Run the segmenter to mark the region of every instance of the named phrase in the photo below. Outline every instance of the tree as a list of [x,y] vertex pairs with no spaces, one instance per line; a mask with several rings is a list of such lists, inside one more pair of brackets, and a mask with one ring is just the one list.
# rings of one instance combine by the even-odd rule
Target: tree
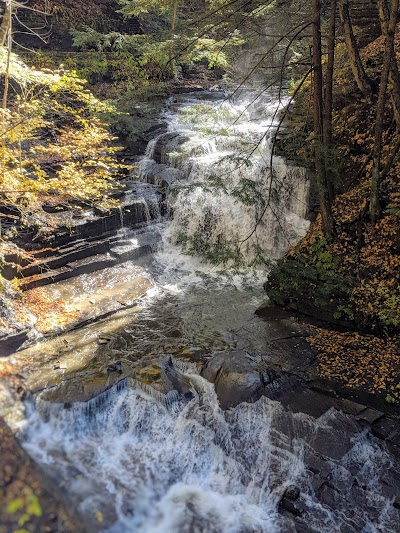
[[359,49],[355,38],[350,15],[349,0],[339,0],[339,9],[340,19],[343,27],[346,46],[348,51],[350,64],[355,80],[360,91],[365,95],[372,93],[374,89],[373,83],[367,75],[360,57]]
[[332,146],[332,123],[334,74],[335,54],[336,21],[337,7],[337,0],[331,0],[331,9],[329,21],[329,27],[327,37],[327,43],[328,47],[327,56],[326,74],[325,79],[325,97],[323,117],[324,124],[323,127],[323,139],[325,155],[325,170],[327,178],[327,182],[329,199],[330,204],[333,204],[334,194],[333,180],[329,170],[330,164],[329,160]]
[[11,22],[12,17],[11,0],[7,0],[4,2],[4,11],[2,15],[2,19],[0,27],[0,46],[4,46],[6,43]]
[[[391,0],[389,14],[389,18],[385,15],[381,16],[383,21],[382,28],[385,41],[384,58],[380,83],[376,112],[374,141],[373,162],[371,181],[370,204],[370,214],[372,223],[375,223],[380,213],[379,195],[381,175],[382,136],[383,132],[385,108],[387,97],[387,89],[392,63],[395,58],[394,53],[394,38],[399,6],[399,0]],[[377,0],[380,7],[380,13],[385,13],[385,0]]]
[[330,237],[334,232],[334,224],[329,195],[329,189],[327,181],[326,168],[323,152],[323,138],[324,133],[323,122],[323,84],[322,61],[321,24],[320,14],[321,10],[320,0],[312,0],[312,23],[313,45],[312,63],[313,65],[313,112],[314,134],[314,146],[315,168],[321,214],[324,234]]
[[4,86],[2,104],[2,108],[4,114],[7,106],[8,93],[9,89],[9,81],[10,61],[12,45],[12,23],[13,9],[12,0],[6,0],[5,5],[1,27],[0,37],[2,46],[7,45],[7,52],[6,67],[4,75]]

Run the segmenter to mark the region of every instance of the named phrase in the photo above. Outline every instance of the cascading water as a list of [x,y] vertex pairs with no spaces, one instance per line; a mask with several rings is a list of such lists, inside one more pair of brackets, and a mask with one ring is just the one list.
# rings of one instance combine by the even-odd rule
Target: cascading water
[[168,131],[149,143],[145,158],[139,164],[139,177],[151,182],[170,186],[169,200],[173,213],[173,218],[166,235],[172,243],[181,243],[189,251],[202,254],[213,261],[232,264],[252,265],[279,257],[305,233],[309,223],[305,220],[308,203],[308,180],[304,169],[289,165],[280,157],[271,157],[271,140],[278,124],[277,113],[277,103],[270,94],[256,98],[252,92],[245,92],[233,102],[221,96],[210,101],[194,97],[185,97],[180,101],[171,98],[165,117],[169,125]]
[[[365,433],[357,434],[346,416],[331,409],[317,421],[303,414],[293,415],[276,402],[263,398],[254,404],[244,403],[226,412],[219,408],[213,385],[196,374],[187,373],[193,392],[192,398],[171,393],[163,398],[152,396],[126,381],[88,402],[74,404],[66,410],[62,405],[39,401],[37,410],[31,419],[25,443],[26,450],[60,479],[92,532],[103,528],[96,517],[107,524],[104,530],[110,533],[139,532],[157,532],[264,533],[306,531],[335,532],[395,532],[400,515],[384,493],[384,479],[398,474],[387,452]],[[284,491],[293,484],[299,487],[305,520],[299,519],[297,525],[277,511]],[[342,492],[333,491],[336,505],[317,497],[310,469],[320,462],[324,464],[327,488],[338,485]],[[325,445],[326,456],[321,456],[321,443],[333,440],[337,448],[347,444],[343,458],[338,462],[334,450]]]
[[[351,533],[396,533],[400,517],[390,486],[400,477],[389,451],[349,417],[332,409],[316,419],[303,414],[293,414],[279,403],[263,397],[253,404],[243,403],[226,411],[221,410],[214,387],[195,371],[217,352],[234,348],[258,356],[266,356],[269,339],[264,323],[253,312],[265,297],[252,277],[249,288],[239,291],[234,277],[226,278],[224,284],[204,276],[211,268],[178,253],[177,242],[185,244],[188,249],[235,266],[240,254],[242,266],[259,264],[260,257],[271,259],[283,254],[306,230],[308,183],[305,173],[274,156],[271,175],[270,154],[276,104],[273,93],[253,102],[249,92],[235,102],[225,101],[221,93],[171,98],[163,118],[168,122],[168,130],[150,142],[134,173],[143,181],[131,181],[131,193],[146,199],[147,221],[160,221],[168,205],[174,217],[168,226],[157,224],[157,231],[164,231],[164,246],[147,272],[154,279],[153,294],[141,302],[141,308],[90,326],[41,345],[40,352],[47,352],[50,368],[43,368],[35,386],[47,390],[61,371],[61,388],[50,391],[58,403],[50,403],[46,390],[27,407],[30,412],[20,434],[25,448],[67,492],[90,533],[102,530],[111,533],[288,533],[292,532]],[[120,372],[129,367],[129,376],[88,402],[71,402],[72,395],[82,390],[88,375],[108,383],[109,372]],[[171,355],[186,385],[186,391],[157,392],[160,360]],[[294,485],[301,491],[293,513],[285,513],[280,503],[287,488]],[[121,284],[121,265],[107,277],[107,287],[114,300],[114,284]],[[125,243],[131,239],[129,231],[120,233]],[[67,387],[78,374],[77,389]],[[192,360],[192,365],[182,366],[182,357]],[[101,276],[92,279],[97,291]],[[160,187],[159,194],[151,185]]]

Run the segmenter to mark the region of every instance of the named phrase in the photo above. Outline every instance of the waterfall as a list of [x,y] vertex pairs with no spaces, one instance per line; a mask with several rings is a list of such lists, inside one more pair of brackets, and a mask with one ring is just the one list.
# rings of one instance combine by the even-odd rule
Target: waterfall
[[[89,274],[77,284],[78,294],[104,291],[114,300],[114,286],[134,287],[136,250],[154,251],[159,232],[164,231],[164,251],[145,265],[154,287],[137,307],[71,333],[64,348],[62,337],[51,339],[34,352],[47,354],[38,381],[45,392],[27,404],[27,417],[19,435],[24,447],[65,492],[90,532],[127,533],[293,533],[297,531],[329,533],[396,533],[400,519],[398,496],[400,474],[394,455],[354,419],[332,408],[317,419],[285,409],[282,404],[263,397],[254,403],[244,403],[225,411],[220,407],[214,386],[197,372],[215,354],[232,348],[267,359],[278,331],[253,314],[265,297],[250,268],[262,260],[279,257],[306,232],[309,184],[306,172],[275,156],[271,159],[272,140],[277,127],[276,98],[272,93],[258,98],[246,91],[232,102],[215,93],[177,97],[163,115],[169,130],[154,139],[126,182],[128,200],[123,213],[126,223],[139,217],[129,211],[131,205],[145,213],[139,228],[121,230],[112,250],[117,257],[130,256],[129,269],[116,266],[101,274]],[[107,371],[126,365],[130,376],[87,402],[53,403],[44,400],[49,389],[62,402],[70,384],[69,398],[79,391],[92,390],[93,379],[109,384]],[[221,280],[206,275],[216,267],[204,267],[195,258],[179,255],[177,243],[216,262],[235,265],[239,254],[250,279],[249,283],[233,269]],[[182,378],[183,388],[173,382],[163,389],[167,369]],[[293,487],[301,495],[284,508],[286,490]],[[169,207],[172,217],[168,227],[162,216]],[[176,369],[162,367],[166,357]],[[129,293],[122,292],[124,303]]]
[[[62,480],[75,502],[80,513],[95,524],[100,509],[108,532],[123,533],[128,531],[181,533],[187,531],[223,533],[258,532],[262,533],[293,532],[297,530],[290,519],[278,513],[279,502],[286,488],[293,484],[299,487],[307,525],[312,529],[324,532],[395,531],[399,513],[384,496],[381,480],[393,467],[386,451],[365,433],[355,435],[341,461],[334,456],[352,426],[344,414],[331,410],[317,420],[301,414],[295,415],[285,410],[279,403],[263,398],[253,404],[242,404],[226,412],[220,410],[213,385],[188,369],[185,377],[190,381],[193,393],[191,398],[176,394],[162,402],[159,393],[150,394],[126,380],[91,401],[66,406],[39,402],[25,430],[25,448],[58,480]],[[342,487],[342,492],[336,494],[337,508],[318,501],[313,478],[309,469],[322,462],[331,486],[337,484]],[[321,447],[325,450],[326,457],[321,457]],[[335,441],[336,449],[328,444]]]
[[119,222],[119,227],[122,228],[124,227],[124,214],[122,206],[118,206]]
[[[277,102],[269,93],[256,97],[252,91],[245,91],[232,102],[220,96],[209,101],[192,95],[183,97],[178,104],[173,100],[173,111],[167,110],[164,117],[169,125],[169,130],[150,142],[145,156],[139,164],[139,176],[146,181],[169,187],[169,203],[173,213],[173,219],[166,234],[167,242],[182,244],[189,252],[201,254],[216,263],[253,265],[280,257],[305,234],[309,224],[306,218],[308,205],[309,183],[305,170],[288,164],[280,157],[271,157],[272,141],[278,123]],[[288,102],[283,101],[281,107]]]

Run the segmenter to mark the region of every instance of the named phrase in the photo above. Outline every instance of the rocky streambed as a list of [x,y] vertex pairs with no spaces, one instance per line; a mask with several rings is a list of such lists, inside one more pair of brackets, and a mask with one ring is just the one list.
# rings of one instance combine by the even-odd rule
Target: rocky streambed
[[[41,475],[24,451],[14,459],[8,450],[17,442],[9,432],[4,456],[15,466],[20,456],[44,482],[38,494],[43,513],[30,513],[27,527],[57,531],[197,531],[233,532],[312,531],[396,531],[400,518],[399,432],[397,419],[363,397],[346,397],[333,384],[318,380],[316,355],[306,342],[312,328],[292,315],[273,310],[263,317],[254,313],[264,301],[262,280],[246,265],[223,272],[221,268],[181,253],[182,231],[193,246],[208,243],[226,250],[241,237],[248,262],[256,265],[259,251],[277,257],[307,228],[307,178],[280,160],[274,161],[280,184],[274,192],[280,217],[268,216],[250,233],[264,206],[243,193],[263,198],[269,142],[267,138],[246,169],[231,157],[272,129],[273,95],[256,105],[255,114],[265,118],[257,122],[248,110],[248,101],[228,102],[219,94],[170,99],[160,127],[132,171],[121,209],[105,217],[72,221],[45,250],[33,250],[29,264],[16,257],[8,257],[9,277],[20,275],[27,293],[38,291],[46,313],[36,327],[42,335],[36,342],[8,357],[8,364],[17,369],[1,382],[2,416],[15,431],[26,452],[43,471]],[[18,478],[9,473],[1,490],[8,504],[4,528],[22,519],[29,498],[16,506],[9,483]],[[46,503],[52,486],[65,495],[66,511]],[[69,516],[72,508],[79,521],[79,528],[51,523],[50,516]],[[217,173],[227,176],[226,190],[211,188]],[[216,128],[209,133],[210,125],[198,120],[199,111],[209,113]],[[230,131],[233,110],[241,117]],[[176,189],[169,200],[166,191]]]

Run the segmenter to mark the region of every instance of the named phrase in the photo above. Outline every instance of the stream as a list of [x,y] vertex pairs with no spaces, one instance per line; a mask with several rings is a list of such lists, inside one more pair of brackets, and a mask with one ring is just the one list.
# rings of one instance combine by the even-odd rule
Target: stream
[[[373,436],[356,418],[329,406],[316,416],[290,409],[273,397],[245,395],[257,378],[282,388],[285,381],[274,381],[267,372],[273,340],[287,332],[297,335],[301,327],[284,320],[284,331],[253,314],[266,299],[262,287],[271,261],[283,255],[307,230],[309,184],[306,172],[274,156],[271,171],[271,144],[277,123],[278,94],[246,91],[228,100],[218,91],[178,95],[167,100],[161,120],[165,130],[157,134],[133,168],[127,186],[134,193],[151,188],[147,233],[152,233],[158,243],[156,252],[98,271],[43,287],[50,298],[63,298],[72,308],[79,307],[87,320],[100,307],[104,316],[53,338],[43,339],[23,353],[40,358],[39,367],[28,380],[32,394],[25,404],[25,413],[19,423],[19,437],[25,449],[60,486],[90,532],[196,533],[361,532],[399,532],[400,516],[398,501],[400,474],[396,453]],[[208,379],[218,358],[223,358],[232,378],[234,399]],[[303,363],[281,349],[279,367],[283,372]],[[235,354],[256,371],[249,373],[228,365]],[[130,228],[120,227],[120,240],[127,244],[135,238]],[[296,391],[289,386],[285,392],[296,405]]]

